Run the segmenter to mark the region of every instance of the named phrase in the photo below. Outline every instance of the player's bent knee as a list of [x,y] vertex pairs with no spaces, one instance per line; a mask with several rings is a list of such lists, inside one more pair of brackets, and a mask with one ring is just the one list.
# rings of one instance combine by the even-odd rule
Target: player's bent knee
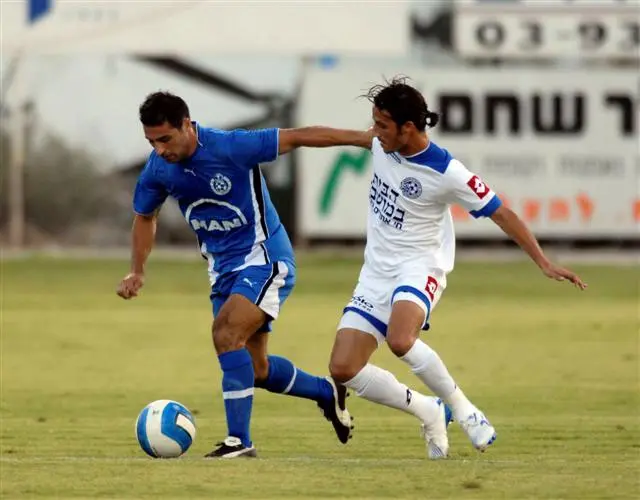
[[222,329],[218,329],[213,331],[213,341],[216,352],[219,354],[239,349],[243,346],[236,343],[233,335],[227,330]]
[[218,354],[219,354],[240,349],[244,347],[246,342],[245,336],[241,330],[233,327],[224,321],[216,321],[213,326],[212,333],[214,346]]
[[355,364],[351,363],[346,360],[336,360],[332,359],[329,364],[329,371],[332,378],[338,382],[343,383],[353,379],[362,368],[361,366],[356,366]]
[[214,345],[218,354],[243,348],[251,337],[257,330],[264,321],[262,314],[251,316],[252,310],[247,313],[240,308],[236,308],[230,307],[228,310],[223,307],[222,311],[215,319],[213,324],[212,331]]
[[[378,346],[378,341],[376,337],[366,331],[355,328],[350,323],[349,327],[341,328],[337,333],[332,352],[329,364],[329,371],[331,375],[337,382],[344,383],[354,378],[364,367],[368,362],[371,356]],[[351,321],[356,321],[361,317],[352,313],[350,317],[345,315],[343,319],[347,318]],[[360,324],[366,328],[368,324]]]
[[418,334],[399,334],[395,335],[390,333],[387,338],[387,343],[389,347],[393,354],[399,357],[404,356],[411,348],[415,342]]

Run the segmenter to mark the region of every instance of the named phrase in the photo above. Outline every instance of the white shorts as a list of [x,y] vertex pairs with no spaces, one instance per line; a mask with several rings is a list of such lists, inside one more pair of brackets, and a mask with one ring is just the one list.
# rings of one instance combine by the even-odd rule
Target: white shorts
[[354,291],[352,298],[345,308],[338,329],[350,328],[366,332],[374,336],[379,344],[385,341],[393,304],[399,301],[410,301],[416,304],[424,311],[425,317],[422,330],[428,330],[430,317],[432,311],[438,302],[446,286],[446,273],[434,270],[426,274],[410,274],[391,280],[373,279],[360,279]]

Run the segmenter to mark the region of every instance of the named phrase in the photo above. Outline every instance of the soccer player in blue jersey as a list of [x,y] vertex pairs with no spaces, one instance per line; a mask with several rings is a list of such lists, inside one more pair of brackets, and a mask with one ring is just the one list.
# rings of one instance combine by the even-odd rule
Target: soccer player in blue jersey
[[254,387],[315,401],[332,425],[340,441],[345,444],[350,436],[351,418],[345,406],[346,390],[331,379],[314,376],[302,371],[287,359],[267,354],[268,332],[295,283],[295,262],[291,243],[270,199],[259,165],[299,147],[326,147],[340,145],[367,145],[368,138],[360,132],[317,127],[290,129],[235,130],[225,131],[204,127],[191,120],[189,109],[182,97],[159,91],[148,96],[139,109],[139,117],[146,137],[153,149],[136,185],[133,203],[135,213],[132,232],[132,254],[130,271],[120,283],[117,294],[126,300],[136,297],[144,283],[145,264],[153,246],[158,212],[168,195],[176,199],[187,222],[195,232],[202,255],[208,260],[214,320],[212,331],[213,341],[223,374],[222,388],[229,435],[206,457],[215,458],[253,457],[257,454],[250,436],[250,424]]

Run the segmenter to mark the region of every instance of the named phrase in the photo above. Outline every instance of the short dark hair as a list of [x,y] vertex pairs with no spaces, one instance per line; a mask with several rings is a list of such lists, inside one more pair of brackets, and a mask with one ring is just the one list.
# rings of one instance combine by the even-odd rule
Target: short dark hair
[[174,128],[181,128],[184,119],[190,117],[189,109],[185,101],[180,97],[169,92],[161,91],[149,94],[139,108],[139,116],[140,120],[144,126],[159,126],[167,122]]
[[434,127],[437,123],[439,119],[438,114],[429,110],[424,97],[417,89],[407,83],[408,78],[404,76],[396,76],[382,85],[376,85],[371,88],[365,96],[378,110],[388,112],[395,123],[400,127],[408,122],[413,122],[417,129],[422,132],[427,126]]

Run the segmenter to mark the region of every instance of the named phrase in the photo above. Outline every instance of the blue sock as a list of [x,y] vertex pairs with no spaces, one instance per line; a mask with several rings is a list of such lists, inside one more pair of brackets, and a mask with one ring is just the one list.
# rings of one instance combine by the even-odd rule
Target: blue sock
[[329,382],[324,378],[311,375],[295,367],[291,361],[285,358],[273,355],[268,356],[269,366],[268,378],[259,385],[270,392],[285,394],[317,401],[327,401],[333,397],[333,391]]
[[254,390],[254,373],[252,360],[248,351],[244,348],[224,353],[218,356],[221,368],[223,372],[222,384],[223,396],[228,428],[228,435],[239,438],[244,446],[251,446],[250,431],[250,423]]

